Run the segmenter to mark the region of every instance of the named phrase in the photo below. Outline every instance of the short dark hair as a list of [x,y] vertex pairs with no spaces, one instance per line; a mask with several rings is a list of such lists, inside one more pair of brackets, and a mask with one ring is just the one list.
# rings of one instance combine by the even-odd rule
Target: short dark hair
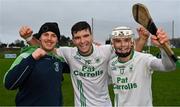
[[81,21],[76,23],[72,26],[71,31],[72,36],[75,36],[73,34],[78,32],[79,31],[87,29],[90,31],[91,34],[91,28],[89,24],[85,21]]

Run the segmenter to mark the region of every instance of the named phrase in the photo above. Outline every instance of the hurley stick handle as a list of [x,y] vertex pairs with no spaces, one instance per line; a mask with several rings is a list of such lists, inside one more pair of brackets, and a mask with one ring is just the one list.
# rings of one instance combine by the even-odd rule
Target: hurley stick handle
[[[163,43],[165,44],[161,44],[162,47],[165,51],[169,57],[171,57],[174,62],[178,61],[177,60],[177,59],[172,49],[171,49],[169,44],[167,43]],[[156,35],[157,29],[157,28],[152,19],[151,20],[150,19],[147,27],[147,30],[152,34],[156,36],[158,35]]]

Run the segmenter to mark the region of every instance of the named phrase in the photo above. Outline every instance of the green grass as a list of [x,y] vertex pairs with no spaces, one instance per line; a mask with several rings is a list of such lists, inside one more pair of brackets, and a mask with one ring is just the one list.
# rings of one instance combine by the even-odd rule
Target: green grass
[[62,91],[63,95],[64,106],[70,106],[74,105],[74,96],[73,89],[71,81],[70,76],[69,74],[64,74],[64,79],[62,87]]
[[3,78],[5,73],[9,68],[14,59],[0,59],[0,106],[3,105],[10,106],[11,105],[15,105],[14,100],[15,102],[15,97],[16,91],[9,91],[4,88],[3,83]]
[[[180,104],[180,68],[177,68],[175,71],[171,72],[164,73],[160,72],[154,72],[153,76],[152,77],[152,82],[153,100],[153,105],[156,106],[179,106]],[[6,90],[3,86],[3,77],[6,71],[7,71],[14,59],[0,59],[0,106],[8,106],[15,105],[15,99],[16,91],[12,91]],[[64,74],[64,80],[62,85],[64,101],[64,106],[73,106],[74,104],[73,90],[71,82],[70,75],[68,74]],[[113,93],[111,85],[109,88],[110,90],[110,94],[113,101]],[[157,53],[157,49],[152,48],[150,52]],[[175,53],[179,53],[176,55],[180,55],[180,49],[175,49]]]
[[164,106],[162,105],[171,106],[180,105],[180,90],[179,92],[180,88],[180,69],[177,69],[176,71],[164,73],[160,72],[154,72],[153,76],[152,80],[153,79],[152,83],[153,99],[153,104],[157,106]]

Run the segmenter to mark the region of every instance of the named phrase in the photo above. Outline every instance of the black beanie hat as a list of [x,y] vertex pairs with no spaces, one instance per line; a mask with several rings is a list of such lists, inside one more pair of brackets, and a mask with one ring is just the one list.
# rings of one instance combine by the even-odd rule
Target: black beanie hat
[[48,23],[44,23],[41,27],[38,33],[38,35],[37,39],[39,39],[43,32],[44,33],[50,31],[56,34],[56,35],[59,41],[60,39],[60,33],[58,25],[56,22],[46,22]]

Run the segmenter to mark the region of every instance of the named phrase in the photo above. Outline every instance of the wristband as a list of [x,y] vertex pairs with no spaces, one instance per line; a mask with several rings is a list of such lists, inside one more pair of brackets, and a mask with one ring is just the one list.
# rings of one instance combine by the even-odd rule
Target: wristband
[[32,40],[33,36],[32,35],[27,38],[25,40],[28,42]]

